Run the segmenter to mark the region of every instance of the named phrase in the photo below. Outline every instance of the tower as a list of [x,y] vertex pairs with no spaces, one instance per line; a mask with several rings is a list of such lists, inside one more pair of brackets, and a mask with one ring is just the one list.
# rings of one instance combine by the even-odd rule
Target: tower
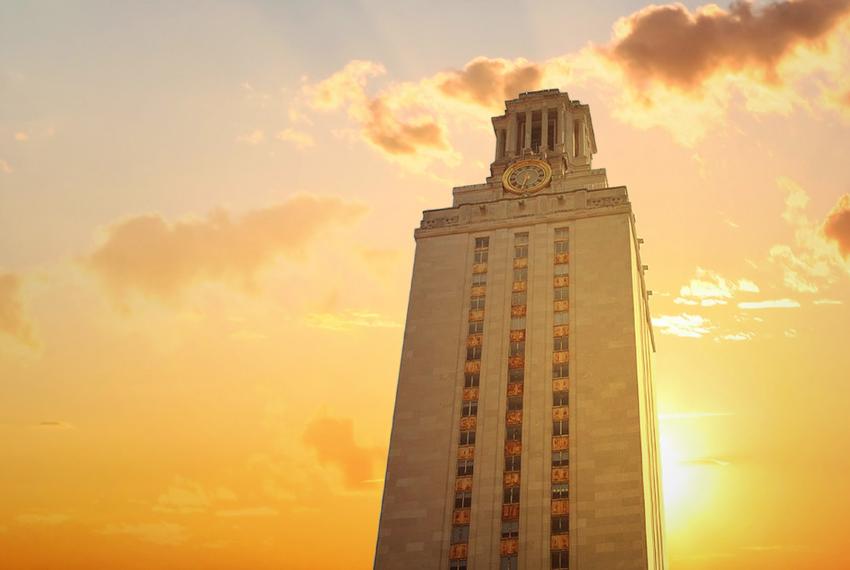
[[664,568],[660,477],[651,357],[654,348],[640,247],[626,187],[608,187],[605,170],[590,167],[596,144],[589,108],[556,89],[525,93],[507,102],[504,115],[492,119],[496,140],[495,157],[486,183],[453,188],[453,207],[426,211],[416,232],[416,250],[375,558],[376,569],[490,570],[497,569],[659,570]]

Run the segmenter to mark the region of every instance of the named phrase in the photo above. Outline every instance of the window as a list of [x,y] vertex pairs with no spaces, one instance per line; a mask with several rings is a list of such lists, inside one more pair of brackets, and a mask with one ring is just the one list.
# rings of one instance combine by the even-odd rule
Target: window
[[488,259],[488,250],[478,250],[474,252],[474,264],[486,263]]
[[567,435],[569,434],[568,421],[566,420],[554,420],[553,423],[553,432],[552,432],[554,436]]
[[567,228],[561,227],[563,228],[556,228],[555,231],[555,239],[556,241],[569,239],[568,238],[568,228]]
[[554,267],[554,274],[557,276],[561,276],[568,275],[569,271],[569,264],[556,264]]
[[477,286],[486,285],[486,273],[477,273],[472,275],[472,285]]
[[509,383],[522,383],[524,378],[524,369],[518,368],[520,369],[509,369]]
[[521,341],[517,342],[510,342],[510,356],[524,355],[525,351],[525,341]]
[[475,387],[479,386],[480,378],[480,373],[466,373],[465,376],[464,386],[468,388],[471,387]]
[[553,551],[551,554],[551,566],[552,570],[563,570],[568,569],[569,550],[563,550],[561,551]]
[[481,358],[481,354],[482,348],[480,347],[471,347],[467,349],[466,360],[478,360]]
[[569,315],[567,311],[559,311],[554,313],[554,324],[557,325],[569,324]]
[[563,301],[569,299],[569,292],[568,287],[558,287],[554,289],[554,301]]
[[568,253],[569,246],[569,242],[565,240],[561,241],[555,241],[555,250],[556,254]]
[[483,333],[483,321],[473,321],[469,323],[469,334],[478,334]]
[[559,337],[554,337],[554,351],[564,351],[568,350],[568,336],[561,336]]
[[528,245],[521,245],[519,246],[515,246],[514,258],[528,258]]
[[507,409],[510,411],[515,411],[522,410],[523,404],[522,397],[509,397],[507,400]]
[[552,451],[552,463],[553,467],[561,467],[569,465],[569,452],[564,450],[565,451]]
[[518,538],[519,533],[518,531],[519,523],[515,520],[510,521],[503,521],[501,529],[501,538],[505,539],[514,538]]
[[475,399],[471,401],[465,401],[462,403],[461,416],[464,417],[473,416],[477,415],[477,409],[478,403]]
[[474,445],[475,441],[475,431],[460,431],[460,445]]
[[457,476],[465,476],[472,475],[474,468],[474,464],[473,460],[464,459],[458,460],[457,467]]
[[567,483],[561,483],[559,484],[554,484],[552,487],[552,499],[567,499],[569,496]]
[[527,280],[528,268],[515,268],[513,271],[513,282],[523,282]]
[[505,458],[505,472],[511,472],[520,471],[521,467],[521,456],[509,456]]
[[469,538],[469,525],[452,526],[451,539],[451,544],[463,543],[468,542]]
[[517,292],[512,294],[511,305],[514,306],[526,305],[527,296],[526,292]]
[[489,238],[487,237],[483,237],[479,238],[475,238],[475,249],[485,249],[489,247]]
[[559,391],[553,393],[553,406],[563,406],[568,405],[568,391]]
[[505,504],[514,504],[519,503],[520,497],[520,487],[509,487],[504,489],[503,502]]
[[467,570],[467,559],[460,559],[458,560],[451,560],[449,570]]
[[511,317],[511,330],[520,330],[525,329],[526,317],[524,316]]
[[484,309],[485,305],[485,297],[482,296],[478,297],[471,297],[470,308],[472,310],[477,310]]
[[515,234],[514,239],[516,245],[523,245],[528,244],[528,242],[529,234],[526,232],[522,232],[524,233],[519,233]]
[[520,426],[508,426],[506,430],[506,440],[511,441],[521,441],[522,430]]
[[518,558],[515,554],[510,556],[500,558],[500,565],[499,570],[518,570]]
[[471,492],[461,492],[455,494],[455,508],[458,509],[463,508],[467,508],[471,507]]
[[568,363],[561,363],[559,364],[553,364],[553,378],[564,378],[568,377],[569,372]]
[[568,516],[553,516],[552,519],[552,527],[551,525],[552,534],[563,534],[569,532],[569,521]]

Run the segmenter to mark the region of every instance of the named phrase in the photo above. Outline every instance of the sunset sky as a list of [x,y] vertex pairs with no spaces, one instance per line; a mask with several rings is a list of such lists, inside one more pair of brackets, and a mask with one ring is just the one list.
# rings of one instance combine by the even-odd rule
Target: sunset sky
[[417,225],[422,210],[450,206],[452,186],[484,182],[495,146],[490,119],[521,91],[557,87],[590,106],[599,150],[593,166],[606,168],[611,186],[627,185],[644,246],[657,348],[655,371],[661,428],[668,556],[670,570],[836,570],[850,567],[846,528],[850,489],[850,0],[806,0],[709,5],[693,2],[649,6],[639,1],[360,2],[5,2],[0,5],[0,569],[316,569],[371,568]]

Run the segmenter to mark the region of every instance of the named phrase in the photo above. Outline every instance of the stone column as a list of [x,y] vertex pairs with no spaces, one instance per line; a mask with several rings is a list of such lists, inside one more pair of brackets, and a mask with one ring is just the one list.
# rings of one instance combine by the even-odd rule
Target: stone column
[[517,142],[517,118],[516,113],[511,113],[509,117],[508,124],[506,148],[507,148],[507,156],[513,156],[516,154]]
[[531,148],[532,117],[532,111],[525,111],[525,138],[523,148]]
[[541,115],[541,148],[548,151],[548,108],[543,108]]

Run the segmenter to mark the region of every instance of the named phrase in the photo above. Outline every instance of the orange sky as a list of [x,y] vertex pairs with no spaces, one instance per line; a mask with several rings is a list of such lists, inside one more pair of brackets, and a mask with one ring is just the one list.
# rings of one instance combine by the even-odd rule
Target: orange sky
[[644,7],[632,0],[597,6],[437,3],[426,13],[404,3],[329,4],[210,3],[197,7],[100,5],[90,2],[0,7],[0,428],[0,568],[258,568],[371,568],[413,252],[412,232],[423,209],[449,206],[452,186],[483,182],[495,147],[489,120],[519,91],[556,86],[591,106],[599,151],[593,166],[606,168],[611,185],[628,185],[650,270],[670,568],[674,570],[844,569],[850,566],[844,529],[850,503],[848,447],[850,272],[850,0],[803,0],[701,7],[695,2]]

